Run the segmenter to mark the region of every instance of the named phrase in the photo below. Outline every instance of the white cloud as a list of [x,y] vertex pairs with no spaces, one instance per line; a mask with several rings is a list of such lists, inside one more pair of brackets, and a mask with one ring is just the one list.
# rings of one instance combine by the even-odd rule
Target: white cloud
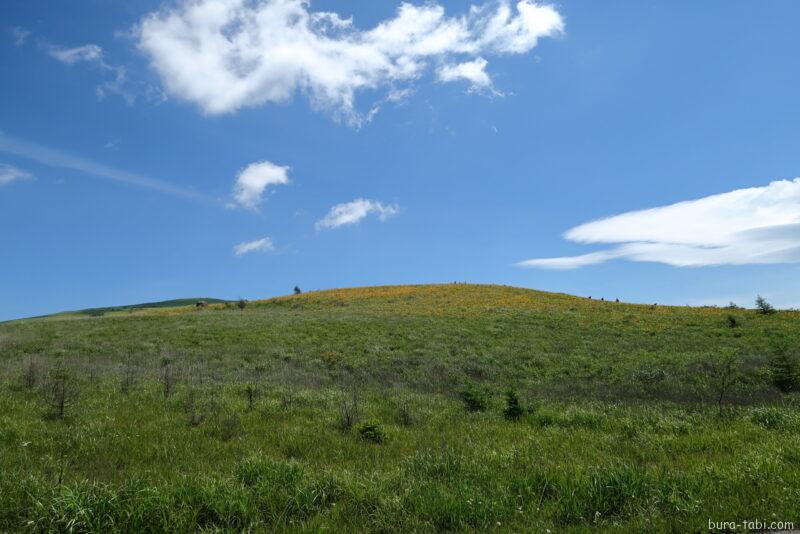
[[9,30],[11,34],[14,41],[15,46],[23,46],[31,34],[31,32],[20,27],[13,27]]
[[28,180],[33,179],[33,175],[27,172],[10,165],[0,164],[0,187],[11,183],[15,181]]
[[272,241],[268,236],[254,241],[241,243],[233,247],[234,255],[239,256],[254,252],[267,252],[274,251],[274,245]]
[[[557,35],[563,31],[563,20],[554,7],[521,0],[513,8],[508,0],[494,0],[461,16],[446,16],[444,8],[434,2],[418,6],[403,2],[393,17],[367,30],[357,29],[351,19],[343,19],[336,13],[310,11],[308,0],[177,0],[177,4],[146,16],[136,29],[140,49],[150,57],[152,65],[162,79],[169,93],[198,105],[207,114],[221,114],[263,104],[288,101],[297,91],[308,95],[313,107],[330,110],[356,126],[367,119],[355,107],[356,93],[371,89],[384,89],[397,95],[398,84],[410,85],[424,74],[431,65],[468,63],[483,54],[523,54],[535,47],[539,38]],[[482,84],[487,86],[484,64]]]
[[494,92],[492,88],[493,84],[491,79],[485,70],[488,63],[484,58],[479,57],[472,61],[462,63],[454,65],[443,65],[438,71],[438,79],[443,82],[450,82],[460,80],[469,81],[471,84],[470,91],[486,89],[490,90]]
[[171,195],[202,202],[210,202],[207,197],[191,189],[171,184],[164,181],[118,169],[90,160],[14,138],[0,132],[0,152],[10,154],[38,162],[51,167],[69,169],[111,181],[125,183]]
[[524,267],[567,269],[600,263],[613,259],[661,263],[682,267],[699,266],[786,263],[800,262],[800,177],[793,180],[775,181],[766,186],[742,189],[657,208],[630,212],[581,225],[568,231],[564,236],[574,242],[590,244],[617,244],[615,247],[579,256],[528,260],[517,264]]
[[385,205],[379,202],[365,199],[357,199],[350,202],[339,204],[331,208],[331,209],[325,217],[316,223],[316,229],[332,229],[347,225],[351,225],[357,223],[366,217],[371,214],[377,214],[380,220],[384,221],[393,216],[399,214],[399,206],[395,205]]
[[268,186],[288,184],[289,180],[288,174],[290,167],[276,165],[268,161],[251,164],[238,175],[234,188],[234,198],[239,205],[247,209],[257,211],[262,203],[264,194]]
[[95,94],[99,100],[103,100],[110,94],[118,95],[129,105],[134,104],[137,99],[141,97],[150,102],[157,103],[164,101],[166,97],[163,92],[149,83],[132,79],[128,75],[128,70],[126,66],[106,62],[104,51],[99,45],[89,44],[72,48],[68,48],[51,44],[44,44],[43,47],[50,56],[67,65],[85,64],[99,71],[104,79],[95,89]]
[[58,46],[52,45],[47,48],[49,55],[65,64],[72,65],[77,63],[86,62],[92,63],[93,62],[102,63],[103,57],[103,51],[100,46],[93,44],[89,44],[72,48],[63,48]]

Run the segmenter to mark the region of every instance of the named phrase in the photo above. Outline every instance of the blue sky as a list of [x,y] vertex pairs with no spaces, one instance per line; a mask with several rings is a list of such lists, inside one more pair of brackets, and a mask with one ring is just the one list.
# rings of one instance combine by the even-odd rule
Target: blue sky
[[776,0],[765,7],[742,1],[679,3],[563,1],[552,4],[477,2],[472,10],[463,2],[416,3],[273,0],[200,0],[191,5],[184,0],[36,2],[7,0],[0,5],[0,163],[0,320],[72,309],[192,296],[253,299],[289,293],[296,284],[305,290],[362,285],[462,281],[505,284],[637,302],[748,304],[760,293],[779,306],[800,306],[800,181],[800,131],[798,2]]

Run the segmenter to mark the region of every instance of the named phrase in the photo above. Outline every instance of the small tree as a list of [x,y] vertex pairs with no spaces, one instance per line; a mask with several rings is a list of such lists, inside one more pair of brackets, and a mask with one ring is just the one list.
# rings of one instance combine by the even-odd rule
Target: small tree
[[517,420],[522,416],[524,412],[519,399],[515,391],[509,389],[505,394],[506,405],[503,411],[503,414],[506,420],[512,421]]
[[295,286],[293,291],[295,295],[298,295],[302,293],[302,290],[298,287],[300,286]]
[[741,366],[740,358],[735,353],[726,353],[715,357],[705,363],[704,368],[714,395],[714,398],[718,406],[720,415],[722,415],[724,403],[728,395],[739,383],[742,379]]
[[72,373],[61,364],[59,364],[49,372],[48,377],[43,390],[46,402],[51,406],[53,418],[64,419],[68,408],[72,405],[77,397],[78,389],[76,380]]
[[766,315],[774,314],[776,311],[774,307],[766,301],[766,299],[760,295],[758,295],[755,302],[756,306],[756,310],[759,314]]
[[240,310],[244,310],[246,307],[248,303],[249,302],[245,299],[239,299],[239,302],[238,300],[237,305]]

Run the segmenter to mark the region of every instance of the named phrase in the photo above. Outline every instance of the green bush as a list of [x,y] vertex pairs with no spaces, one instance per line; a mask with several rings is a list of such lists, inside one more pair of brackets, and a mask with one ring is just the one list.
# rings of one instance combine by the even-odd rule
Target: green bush
[[512,421],[517,420],[523,415],[524,411],[517,395],[513,390],[510,390],[505,393],[505,399],[506,405],[503,411],[503,414],[506,420]]
[[467,411],[474,412],[481,412],[487,410],[489,399],[489,392],[484,388],[473,385],[468,385],[460,391],[459,395],[464,404]]
[[362,440],[367,442],[379,444],[383,443],[386,439],[386,435],[381,425],[376,422],[365,422],[358,427],[358,432]]
[[770,430],[788,430],[792,428],[795,423],[795,418],[785,411],[779,409],[774,407],[761,407],[751,410],[749,418],[752,422]]
[[770,363],[770,377],[773,385],[778,388],[781,392],[785,393],[800,390],[800,370],[796,359],[782,350],[774,357]]

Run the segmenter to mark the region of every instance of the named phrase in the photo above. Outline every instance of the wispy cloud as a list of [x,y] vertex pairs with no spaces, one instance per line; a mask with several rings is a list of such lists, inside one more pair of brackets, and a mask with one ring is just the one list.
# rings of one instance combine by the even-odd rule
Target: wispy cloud
[[23,46],[27,41],[31,34],[31,32],[21,27],[16,26],[9,29],[9,33],[10,33],[14,41],[15,46]]
[[116,182],[124,183],[152,190],[165,194],[201,202],[211,202],[208,198],[194,190],[174,185],[164,181],[118,169],[87,159],[17,139],[4,134],[0,133],[0,152],[11,154],[31,160],[51,167],[69,169],[77,171],[100,178]]
[[267,161],[262,161],[250,165],[239,173],[235,182],[233,195],[237,204],[244,208],[256,211],[260,209],[266,189],[270,186],[288,184],[290,167],[277,165]]
[[50,56],[66,65],[86,64],[100,71],[105,79],[94,89],[99,100],[105,99],[110,94],[118,95],[130,105],[134,104],[138,98],[142,97],[146,100],[152,102],[162,102],[165,98],[164,93],[148,83],[129,79],[127,66],[114,64],[106,61],[103,48],[95,44],[88,44],[75,47],[68,47],[52,44],[43,43],[42,47]]
[[247,254],[255,252],[270,252],[275,250],[274,245],[270,237],[265,237],[253,241],[241,243],[233,247],[234,254],[237,256],[241,256]]
[[103,64],[103,51],[100,46],[93,44],[86,45],[70,48],[65,48],[54,45],[47,46],[48,54],[59,61],[68,65],[72,65],[83,62]]
[[376,214],[382,222],[398,214],[400,209],[398,205],[385,205],[376,201],[364,199],[357,199],[350,202],[335,205],[323,219],[319,220],[316,224],[317,230],[326,229],[333,229],[343,226],[355,224],[372,214]]
[[4,164],[0,164],[0,187],[11,183],[15,181],[30,180],[34,178],[32,174],[10,165]]
[[775,181],[766,186],[742,189],[656,208],[626,213],[581,225],[568,231],[564,237],[575,242],[589,244],[617,244],[615,247],[578,256],[534,259],[521,262],[518,266],[560,269],[570,269],[617,259],[645,262],[656,262],[680,267],[720,265],[791,263],[800,262],[800,177],[793,180]]
[[444,81],[468,80],[473,86],[489,87],[491,83],[483,56],[529,53],[541,38],[563,33],[563,19],[554,7],[521,0],[512,7],[510,0],[493,0],[481,6],[473,6],[462,16],[448,16],[436,1],[417,6],[406,2],[401,3],[394,16],[367,30],[358,29],[351,18],[345,19],[335,12],[310,11],[308,0],[263,0],[255,2],[240,0],[178,0],[165,9],[147,15],[135,29],[141,50],[149,56],[152,64],[171,94],[195,104],[208,114],[221,114],[268,103],[288,101],[297,92],[308,94],[313,107],[330,111],[356,126],[366,121],[378,108],[372,105],[365,115],[356,110],[356,93],[376,89],[398,94],[398,85],[413,86],[431,66],[446,65],[439,78]]

